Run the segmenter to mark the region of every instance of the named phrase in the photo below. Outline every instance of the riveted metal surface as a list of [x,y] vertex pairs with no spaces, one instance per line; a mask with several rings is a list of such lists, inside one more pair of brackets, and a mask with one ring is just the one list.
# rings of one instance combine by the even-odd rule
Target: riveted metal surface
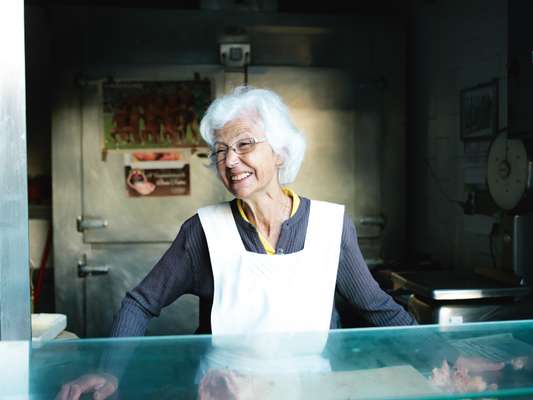
[[2,51],[0,58],[0,172],[0,266],[0,340],[28,340],[31,336],[29,264],[28,255],[28,216],[26,150],[25,58],[24,51],[24,13],[23,2],[15,0],[8,0],[0,3],[0,47]]

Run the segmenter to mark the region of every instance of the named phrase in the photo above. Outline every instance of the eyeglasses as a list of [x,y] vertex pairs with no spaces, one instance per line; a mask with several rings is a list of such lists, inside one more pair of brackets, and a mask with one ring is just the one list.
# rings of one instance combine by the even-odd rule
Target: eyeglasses
[[230,147],[236,154],[240,155],[252,152],[258,143],[266,142],[267,138],[255,138],[252,137],[239,140],[230,145],[227,145],[223,143],[216,143],[214,151],[210,153],[209,157],[211,161],[217,164],[221,163],[225,161],[228,154]]

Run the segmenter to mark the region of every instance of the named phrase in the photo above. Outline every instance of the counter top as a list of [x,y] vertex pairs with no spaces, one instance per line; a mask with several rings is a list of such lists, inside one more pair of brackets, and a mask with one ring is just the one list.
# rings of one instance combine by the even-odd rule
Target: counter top
[[200,386],[203,391],[201,398],[278,399],[442,399],[512,397],[533,398],[533,320],[468,324],[453,326],[425,326],[336,330],[325,333],[276,334],[257,336],[214,337],[210,335],[68,340],[42,343],[18,342],[0,342],[0,398],[54,398],[62,385],[88,373],[106,373],[116,376],[119,381],[118,398],[163,399],[197,399]]

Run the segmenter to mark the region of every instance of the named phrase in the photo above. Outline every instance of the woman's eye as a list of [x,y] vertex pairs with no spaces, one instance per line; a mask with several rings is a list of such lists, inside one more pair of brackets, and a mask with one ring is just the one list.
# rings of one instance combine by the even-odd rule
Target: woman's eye
[[247,140],[246,141],[242,141],[237,143],[237,149],[241,151],[245,151],[251,147],[253,143],[251,141]]

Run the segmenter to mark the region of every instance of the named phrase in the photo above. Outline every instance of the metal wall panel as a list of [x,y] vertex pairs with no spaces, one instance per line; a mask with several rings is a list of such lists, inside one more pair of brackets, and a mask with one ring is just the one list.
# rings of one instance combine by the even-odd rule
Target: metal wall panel
[[75,72],[63,70],[60,78],[55,82],[56,94],[53,105],[52,122],[53,131],[52,138],[53,232],[54,266],[55,296],[56,311],[67,315],[67,329],[81,335],[83,331],[83,315],[81,294],[83,289],[82,280],[77,277],[77,264],[83,252],[87,250],[82,240],[82,235],[76,229],[76,217],[80,215],[82,206],[80,185],[82,177],[81,170],[81,117],[80,100],[78,89],[75,85]]
[[[83,282],[81,301],[82,301],[83,319],[89,322],[85,327],[83,335],[88,337],[107,336],[114,317],[120,307],[121,302],[126,292],[136,286],[168,248],[168,243],[107,244],[92,245],[90,251],[87,256],[92,264],[107,264],[110,269],[108,274],[86,277]],[[198,314],[199,306],[198,297],[191,295],[185,295],[169,306],[164,308],[159,317],[152,320],[147,329],[147,335],[163,335],[190,334],[194,332],[198,325]],[[179,225],[174,225],[175,230],[179,229]]]
[[31,338],[29,265],[28,256],[28,215],[26,149],[25,65],[24,42],[24,6],[22,0],[5,0],[0,5],[0,91],[0,244],[0,340],[26,340]]
[[[228,194],[207,165],[207,159],[192,155],[190,162],[191,195],[144,198],[129,197],[126,192],[124,178],[124,156],[122,152],[109,151],[104,162],[101,155],[102,100],[97,84],[89,84],[79,90],[83,93],[82,99],[83,197],[83,216],[107,220],[108,224],[105,229],[88,230],[84,232],[84,241],[88,243],[121,242],[171,242],[177,233],[176,228],[192,215],[203,205],[212,204],[229,199]],[[91,67],[88,71],[91,76],[110,74],[117,80],[132,81],[154,80],[169,81],[191,80],[197,72],[203,78],[211,79],[213,97],[223,91],[224,73],[222,66],[192,66],[141,67]],[[197,153],[207,154],[208,150],[204,148]]]

